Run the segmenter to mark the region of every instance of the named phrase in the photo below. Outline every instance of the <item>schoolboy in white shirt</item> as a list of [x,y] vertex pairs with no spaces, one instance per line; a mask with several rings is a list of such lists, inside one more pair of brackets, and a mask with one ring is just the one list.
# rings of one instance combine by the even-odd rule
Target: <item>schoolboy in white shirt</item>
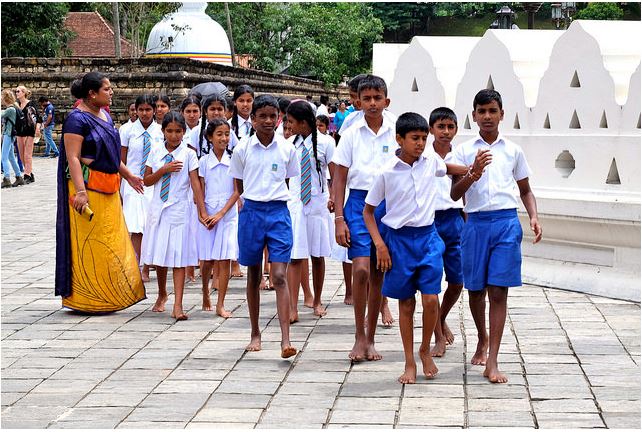
[[248,305],[252,330],[250,344],[246,347],[247,351],[261,351],[261,335],[258,322],[260,301],[259,290],[263,249],[267,246],[272,269],[272,279],[277,298],[277,310],[282,334],[281,345],[281,357],[287,358],[296,354],[296,349],[291,346],[289,337],[290,315],[289,311],[290,301],[286,277],[287,265],[290,259],[293,240],[291,220],[287,205],[289,194],[286,179],[300,175],[300,168],[295,148],[276,135],[274,130],[278,116],[278,103],[272,95],[259,95],[253,102],[251,117],[256,134],[241,142],[236,148],[232,156],[229,172],[236,180],[237,188],[244,200],[238,223],[239,263],[248,267],[247,292]]
[[[492,383],[506,383],[509,379],[499,371],[497,358],[506,318],[508,287],[521,285],[521,250],[522,230],[517,214],[517,191],[529,216],[531,229],[534,233],[534,244],[542,239],[542,230],[538,220],[536,201],[529,184],[530,170],[521,147],[499,135],[499,124],[504,115],[501,96],[496,90],[484,89],[477,93],[473,102],[473,120],[478,124],[480,136],[457,146],[454,151],[454,162],[466,165],[481,157],[491,161],[479,181],[473,183],[468,175],[461,179],[454,179],[451,194],[453,201],[465,196],[467,220],[462,233],[462,247],[464,284],[469,293],[469,303],[478,333],[478,342],[476,352],[471,361],[472,365],[486,365],[483,375]],[[490,303],[490,339],[486,333],[485,320],[485,299],[487,292]]]

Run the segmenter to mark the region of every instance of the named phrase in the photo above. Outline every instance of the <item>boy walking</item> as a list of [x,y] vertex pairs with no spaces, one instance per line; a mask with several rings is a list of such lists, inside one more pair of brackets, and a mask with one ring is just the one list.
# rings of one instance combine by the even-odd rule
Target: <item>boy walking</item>
[[[472,364],[486,366],[483,374],[491,383],[507,383],[507,377],[499,371],[497,358],[506,318],[508,287],[521,285],[521,249],[522,231],[517,214],[516,185],[530,220],[530,226],[534,234],[534,244],[542,239],[542,230],[538,220],[536,201],[529,184],[530,170],[521,147],[500,135],[499,124],[503,118],[502,100],[498,91],[485,89],[477,93],[473,102],[473,120],[479,125],[479,137],[458,145],[454,151],[454,162],[468,165],[484,150],[492,161],[476,184],[468,176],[453,180],[451,196],[454,201],[465,195],[467,220],[462,233],[462,244],[464,283],[469,292],[469,304],[478,334],[478,342],[476,352],[471,360]],[[487,292],[490,303],[489,319],[490,323],[490,339],[486,333],[485,318],[485,299]]]
[[45,148],[44,157],[50,157],[55,158],[59,156],[59,151],[53,139],[52,135],[54,127],[54,118],[55,108],[45,95],[39,98],[39,103],[43,111],[42,120],[42,130],[45,141]]
[[[396,140],[400,147],[398,155],[387,163],[375,179],[367,196],[363,216],[376,249],[376,268],[385,273],[382,294],[399,300],[400,327],[405,359],[405,371],[397,380],[404,385],[416,382],[416,366],[413,349],[413,321],[416,291],[420,291],[423,309],[423,321],[422,342],[419,352],[426,378],[432,378],[439,372],[429,351],[431,338],[438,316],[438,295],[441,289],[444,244],[434,226],[435,208],[438,192],[435,183],[435,177],[443,177],[448,173],[461,175],[469,171],[467,167],[446,164],[443,159],[430,148],[426,149],[429,125],[421,115],[414,113],[405,113],[396,121]],[[386,213],[380,221],[385,225],[382,236],[375,219],[375,208],[385,200]],[[483,167],[476,163],[472,171],[480,175]]]

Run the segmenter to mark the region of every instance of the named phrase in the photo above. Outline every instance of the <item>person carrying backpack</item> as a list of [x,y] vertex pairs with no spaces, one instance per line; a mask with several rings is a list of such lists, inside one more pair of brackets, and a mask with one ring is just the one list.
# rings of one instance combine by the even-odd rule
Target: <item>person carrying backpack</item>
[[17,139],[19,154],[24,166],[24,171],[25,183],[31,183],[36,181],[32,171],[32,161],[34,142],[34,138],[39,130],[38,124],[42,121],[38,117],[38,112],[36,104],[32,101],[28,99],[32,93],[24,86],[21,85],[15,88],[15,94],[21,109],[24,115],[24,121],[18,120],[16,124]]
[[[16,103],[15,97],[12,91],[8,89],[2,92],[1,102],[6,109],[2,109],[1,116],[3,124],[2,133],[2,167],[4,175],[2,182],[2,188],[21,185],[25,184],[21,171],[15,158],[13,147],[16,131],[15,127],[17,114],[22,112]],[[9,167],[12,166],[16,178],[15,183],[11,184]]]

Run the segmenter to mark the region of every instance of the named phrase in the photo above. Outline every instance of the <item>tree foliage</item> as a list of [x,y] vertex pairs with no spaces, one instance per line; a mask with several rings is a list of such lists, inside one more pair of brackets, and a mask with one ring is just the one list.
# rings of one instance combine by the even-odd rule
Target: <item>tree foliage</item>
[[[251,56],[250,63],[252,67],[273,72],[279,72],[287,68],[289,74],[308,76],[329,83],[339,83],[344,76],[349,76],[369,70],[372,53],[372,44],[380,40],[383,27],[380,20],[373,15],[371,6],[364,3],[229,3],[236,54],[247,54]],[[206,12],[214,19],[225,26],[226,17],[223,3],[210,3]]]
[[624,15],[624,11],[615,3],[603,3],[589,3],[587,7],[578,11],[575,16],[575,19],[596,20],[621,20]]
[[66,45],[74,34],[64,27],[64,20],[69,8],[67,3],[53,3],[45,2],[29,3],[3,2],[1,9],[2,34],[1,38],[2,52],[2,57],[55,57],[66,53]]

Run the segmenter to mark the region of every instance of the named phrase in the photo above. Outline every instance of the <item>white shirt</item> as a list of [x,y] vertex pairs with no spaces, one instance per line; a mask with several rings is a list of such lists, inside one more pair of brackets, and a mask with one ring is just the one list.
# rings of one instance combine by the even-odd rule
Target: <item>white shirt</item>
[[316,116],[323,115],[330,117],[329,116],[329,112],[326,105],[322,104],[320,104],[318,108],[317,106],[316,112]]
[[234,191],[234,179],[228,173],[231,158],[227,152],[224,152],[220,162],[213,151],[205,155],[199,160],[199,176],[204,178],[205,186],[205,203],[212,207],[216,207],[217,203],[223,200],[227,201]]
[[[189,144],[196,150],[197,156],[200,160],[205,154],[208,154],[204,151],[208,148],[208,144],[205,136],[207,125],[203,131],[203,136],[199,145],[200,130],[201,130],[200,123],[199,126],[192,129],[189,133]],[[230,129],[230,139],[227,147],[232,151],[238,143],[238,140],[234,133]]]
[[284,179],[300,176],[300,164],[294,147],[283,139],[275,134],[271,143],[267,147],[260,143],[258,137],[254,135],[243,141],[237,146],[231,159],[229,173],[232,177],[243,180],[243,198],[261,202],[278,201],[287,201],[290,193]]
[[[169,193],[167,202],[163,203],[160,197],[160,193],[162,182],[162,178],[157,181],[154,186],[154,193],[153,204],[154,208],[160,206],[167,207],[176,203],[188,203],[188,195],[191,188],[189,176],[189,172],[199,169],[198,160],[194,151],[189,148],[182,142],[171,154],[175,161],[184,162],[181,171],[171,173]],[[153,147],[146,164],[154,173],[167,163],[163,160],[168,153],[165,145]]]
[[[296,150],[297,160],[300,167],[304,146],[309,151],[311,167],[311,193],[312,199],[320,195],[325,196],[326,202],[329,195],[327,180],[328,165],[331,161],[334,153],[335,147],[333,139],[323,134],[317,133],[317,154],[319,159],[321,172],[321,179],[316,169],[316,161],[314,156],[311,133],[305,140],[300,136],[293,136],[287,141],[290,143],[294,142],[294,146]],[[290,180],[289,184],[290,196],[290,200],[300,200],[301,184],[301,176],[299,175]],[[324,182],[321,186],[321,180]]]
[[[364,114],[362,110],[354,111],[346,116],[339,131],[339,135],[343,137],[343,135],[352,125],[357,123],[360,120],[364,118]],[[382,114],[384,118],[395,124],[397,119],[397,116],[388,110],[384,109]]]
[[386,202],[386,215],[381,219],[383,223],[394,229],[406,226],[419,227],[431,225],[434,221],[435,203],[438,192],[435,186],[436,177],[443,177],[446,173],[446,165],[439,155],[428,147],[420,158],[411,166],[397,157],[387,163],[380,174],[378,174],[365,200],[367,204],[377,207],[385,198]]
[[[452,208],[463,209],[463,201],[461,198],[457,201],[453,201],[450,196],[452,181],[452,176],[444,176],[435,178],[435,186],[437,190],[435,206],[435,210],[447,210]],[[453,155],[450,151],[443,160],[446,163],[455,163],[453,160]]]
[[387,161],[394,157],[398,145],[395,138],[395,124],[384,116],[382,126],[376,134],[368,127],[363,115],[341,138],[332,161],[336,164],[349,168],[347,182],[347,188],[353,189],[369,190],[376,176],[381,170]]
[[[127,148],[127,163],[126,165],[131,172],[136,175],[140,175],[140,171],[142,163],[144,146],[144,139],[143,135],[147,130],[151,139],[151,144],[150,157],[152,151],[158,147],[164,148],[164,137],[160,125],[153,121],[146,130],[138,119],[126,129],[121,137],[121,146]],[[122,181],[121,192],[123,194],[135,193],[134,189],[130,186],[128,182]],[[145,187],[146,191],[149,188]]]
[[468,213],[518,208],[518,200],[519,192],[516,182],[530,176],[531,172],[522,149],[515,143],[499,135],[496,141],[489,145],[480,136],[460,144],[453,149],[453,161],[458,164],[469,166],[474,162],[478,149],[490,149],[492,156],[492,162],[486,167],[482,176],[478,181],[473,183],[465,194],[466,202],[464,210]]
[[118,130],[120,136],[121,142],[122,143],[130,127],[132,126],[134,122],[132,122],[130,118],[125,124],[122,124]]
[[[238,129],[238,136],[240,140],[249,136],[252,126],[250,118],[244,119],[239,115],[237,115]],[[235,134],[233,129],[231,129],[231,134]],[[232,127],[231,119],[230,122],[230,127]]]

